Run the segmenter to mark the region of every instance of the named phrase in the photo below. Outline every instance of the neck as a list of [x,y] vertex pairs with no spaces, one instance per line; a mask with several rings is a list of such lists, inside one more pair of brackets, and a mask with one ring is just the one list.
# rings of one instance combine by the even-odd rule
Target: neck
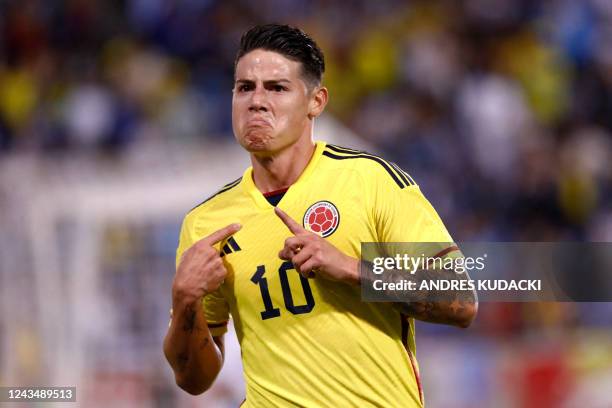
[[251,154],[251,159],[253,167],[253,177],[256,187],[263,193],[287,188],[297,181],[311,159],[315,149],[315,143],[309,138],[303,142],[299,141],[275,154],[271,155],[262,156]]

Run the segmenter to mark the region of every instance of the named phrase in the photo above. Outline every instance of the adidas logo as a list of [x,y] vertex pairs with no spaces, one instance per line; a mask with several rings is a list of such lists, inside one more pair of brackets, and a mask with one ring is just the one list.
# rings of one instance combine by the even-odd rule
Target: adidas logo
[[237,252],[241,250],[241,248],[233,237],[230,237],[227,241],[225,245],[223,247],[221,253],[221,257],[225,256],[223,255],[228,255],[234,252]]

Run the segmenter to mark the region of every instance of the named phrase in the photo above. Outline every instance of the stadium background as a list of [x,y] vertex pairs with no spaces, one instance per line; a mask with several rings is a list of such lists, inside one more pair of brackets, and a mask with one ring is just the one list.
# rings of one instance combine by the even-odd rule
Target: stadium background
[[[160,347],[167,324],[175,246],[182,216],[215,189],[240,175],[248,159],[232,141],[230,109],[233,59],[240,33],[255,23],[278,21],[299,25],[319,42],[327,56],[325,83],[332,93],[329,109],[317,125],[316,138],[338,141],[351,147],[365,147],[401,164],[417,181],[458,241],[612,241],[612,3],[605,0],[493,1],[302,1],[292,0],[239,1],[149,0],[52,2],[25,0],[0,3],[0,385],[77,385],[80,406],[166,406],[234,407],[244,398],[239,355],[234,339],[230,343],[226,365],[214,389],[204,396],[191,397],[176,388]],[[476,323],[467,331],[427,324],[417,324],[417,346],[428,407],[612,407],[612,305],[607,303],[549,304],[482,304]]]

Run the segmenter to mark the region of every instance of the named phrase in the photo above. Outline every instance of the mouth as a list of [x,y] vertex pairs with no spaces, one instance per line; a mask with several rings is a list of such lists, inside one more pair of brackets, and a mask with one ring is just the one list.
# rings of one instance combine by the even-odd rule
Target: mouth
[[252,118],[247,121],[247,126],[252,127],[271,127],[271,126],[270,122],[262,118]]

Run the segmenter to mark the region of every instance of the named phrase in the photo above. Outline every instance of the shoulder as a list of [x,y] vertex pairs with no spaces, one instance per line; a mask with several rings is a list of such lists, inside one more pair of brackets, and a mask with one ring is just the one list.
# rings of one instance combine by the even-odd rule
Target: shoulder
[[391,183],[401,189],[407,187],[417,185],[410,175],[401,169],[398,165],[379,156],[365,151],[348,148],[327,143],[322,154],[327,160],[334,161],[337,166],[345,168],[349,168],[358,172],[367,180],[372,182]]
[[213,194],[205,199],[194,207],[187,213],[187,218],[201,212],[206,211],[220,204],[226,203],[232,200],[234,196],[238,191],[238,187],[242,180],[242,177],[241,177],[226,184],[219,189]]

